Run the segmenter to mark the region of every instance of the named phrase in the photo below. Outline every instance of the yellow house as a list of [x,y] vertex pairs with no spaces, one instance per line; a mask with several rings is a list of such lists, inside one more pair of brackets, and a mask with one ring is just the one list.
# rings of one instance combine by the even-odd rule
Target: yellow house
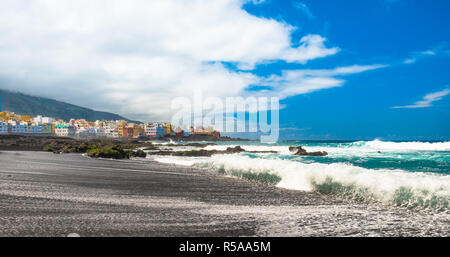
[[117,125],[118,133],[120,136],[123,136],[123,131],[126,126],[127,126],[127,122],[120,122],[118,126]]
[[31,122],[31,117],[28,115],[21,115],[21,120],[27,122]]
[[143,132],[141,127],[139,125],[133,124],[133,137],[138,138],[141,133],[142,132]]
[[165,125],[167,130],[167,134],[171,134],[173,132],[172,129],[172,125],[167,123]]
[[9,119],[14,121],[19,122],[21,121],[21,116],[18,115],[13,113],[8,113],[9,117]]
[[6,112],[0,112],[0,119],[4,121],[5,122],[9,120],[10,118],[10,114]]

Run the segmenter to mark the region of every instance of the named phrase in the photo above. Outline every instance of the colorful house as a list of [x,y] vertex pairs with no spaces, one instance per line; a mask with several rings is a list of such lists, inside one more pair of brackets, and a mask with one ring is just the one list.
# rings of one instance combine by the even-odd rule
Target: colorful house
[[134,127],[132,126],[126,126],[128,127],[124,127],[123,130],[123,137],[128,138],[133,138],[134,136]]
[[184,137],[184,130],[180,130],[177,132],[175,132],[177,138],[181,138]]
[[11,126],[11,133],[14,134],[28,134],[28,124],[24,123],[12,123]]
[[146,123],[148,124],[144,124],[144,132],[147,137],[155,137],[156,135],[156,129],[154,124]]
[[55,134],[55,126],[52,124],[45,124],[43,125],[42,126],[41,133],[44,134]]
[[0,121],[3,121],[4,123],[8,123],[7,122],[10,118],[10,114],[6,112],[0,112]]
[[30,116],[28,115],[21,115],[20,117],[21,121],[30,122],[32,121]]
[[0,121],[0,134],[7,134],[8,132],[8,124],[4,122]]
[[35,123],[40,124],[45,124],[52,123],[56,120],[54,118],[48,117],[44,117],[40,115],[39,115],[35,117],[31,120]]
[[124,136],[124,129],[127,125],[127,122],[121,121],[123,122],[119,122],[118,126],[117,124],[117,129],[120,136]]
[[138,138],[141,134],[142,132],[143,134],[143,131],[139,125],[135,124],[132,124],[128,125],[133,127],[133,136],[134,138]]
[[167,127],[161,124],[156,124],[158,125],[152,124],[148,124],[145,128],[145,132],[148,137],[162,138],[163,137],[167,134]]
[[33,125],[29,126],[29,130],[28,132],[32,134],[41,134],[42,132],[42,125],[35,124],[31,124]]
[[172,125],[168,123],[165,123],[164,125],[166,128],[166,134],[171,134],[175,132],[174,130],[173,132]]
[[[120,120],[113,121],[99,120],[92,122],[82,119],[72,119],[68,122],[61,120],[56,120],[50,117],[44,117],[41,115],[34,117],[27,115],[20,115],[10,112],[0,112],[0,134],[14,133],[15,134],[53,134],[66,137],[68,136],[83,135],[90,137],[106,137],[117,138],[121,137],[132,138],[138,138],[147,136],[157,138],[161,138],[168,135],[177,136],[185,135],[185,131],[189,131],[189,128],[177,132],[172,125],[168,123],[149,123],[142,125],[135,124]],[[200,133],[205,133],[206,129],[202,128]]]
[[70,136],[74,136],[76,131],[74,126],[64,125],[56,125],[55,128],[55,133],[57,136],[66,137]]
[[[113,138],[117,138],[121,136],[119,135],[117,127],[114,123],[105,123],[103,126],[104,131],[104,135],[107,137]],[[122,127],[122,131],[123,133],[123,129]]]
[[92,127],[80,127],[82,128],[78,128],[76,132],[76,135],[80,137],[97,137],[97,129]]

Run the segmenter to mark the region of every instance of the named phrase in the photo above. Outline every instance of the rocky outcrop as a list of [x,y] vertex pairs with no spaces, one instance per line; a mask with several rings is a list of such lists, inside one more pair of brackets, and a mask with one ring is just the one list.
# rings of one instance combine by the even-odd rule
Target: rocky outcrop
[[327,156],[328,154],[327,152],[323,151],[312,152],[308,152],[300,146],[292,146],[288,148],[290,149],[289,150],[295,154],[293,155],[306,156]]
[[240,153],[246,151],[242,148],[240,147],[242,146],[237,146],[235,147],[228,147],[226,150],[227,153]]
[[147,154],[147,153],[142,150],[136,150],[138,151],[132,151],[131,154],[134,158],[135,157],[146,158]]
[[199,150],[181,151],[173,151],[175,152],[170,151],[166,151],[167,155],[177,156],[192,157],[199,157],[204,156],[208,157],[218,153],[220,151],[214,150],[206,150],[203,149]]
[[38,136],[16,135],[0,135],[0,150],[25,151],[42,151],[46,145],[47,146],[56,149],[62,148],[65,144],[71,144],[77,140],[69,138],[58,137],[46,136]]
[[149,152],[149,154],[154,155],[170,155],[174,156],[195,157],[199,157],[204,156],[209,157],[215,154],[227,154],[240,153],[246,151],[239,146],[235,146],[237,147],[229,147],[225,150],[224,151],[218,150],[206,150],[202,149],[198,150],[180,151],[172,151],[166,150],[154,152]]
[[120,148],[116,147],[111,147],[105,148],[97,147],[91,149],[86,152],[86,155],[93,158],[102,158],[123,159],[129,159],[131,155],[130,153]]
[[183,146],[198,147],[203,148],[207,146],[218,145],[214,143],[190,143],[188,144],[183,144],[185,145],[179,144],[175,146]]
[[[95,158],[100,158],[127,159],[131,157],[138,157],[145,158],[147,154],[154,155],[189,156],[195,157],[198,156],[210,156],[216,154],[234,154],[243,152],[256,153],[276,153],[276,151],[247,151],[240,146],[229,147],[225,150],[205,150],[205,149],[185,151],[180,151],[166,150],[155,145],[150,142],[144,142],[134,139],[79,139],[49,136],[4,135],[0,135],[0,150],[29,151],[46,151],[58,154],[63,153],[86,153],[86,155]],[[200,143],[194,142],[186,144],[173,144],[173,146],[189,146],[203,148],[209,145],[217,145],[213,143]],[[171,144],[163,147],[171,146]],[[142,149],[137,151],[134,149]]]
[[[234,154],[244,152],[248,152],[240,146],[236,146],[234,147],[229,147],[225,150],[206,150],[202,149],[198,150],[180,151],[163,150],[159,151],[150,152],[147,154],[152,155],[169,155],[173,156],[194,157],[199,157],[203,156],[205,157],[209,157],[215,154]],[[273,151],[252,151],[252,153],[273,153]]]
[[147,154],[144,150],[140,150],[135,151],[136,148],[145,148],[156,149],[152,143],[146,142],[140,142],[136,140],[115,140],[101,139],[79,140],[68,138],[49,136],[33,136],[11,135],[0,135],[0,150],[39,151],[46,151],[58,154],[63,153],[84,153],[88,156],[96,158],[128,159],[131,157],[138,157],[145,158]]
[[92,147],[91,146],[89,150],[87,150],[86,155],[93,158],[102,158],[123,159],[128,159],[131,157],[139,157],[144,158],[148,155],[142,150],[133,151],[131,150],[124,150],[122,147],[118,146],[110,145],[106,145],[108,146],[100,147]]

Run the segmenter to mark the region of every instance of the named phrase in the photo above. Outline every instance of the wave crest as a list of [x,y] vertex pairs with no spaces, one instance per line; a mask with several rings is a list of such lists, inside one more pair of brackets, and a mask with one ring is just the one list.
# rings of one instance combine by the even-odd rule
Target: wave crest
[[396,142],[388,141],[375,140],[371,141],[362,141],[351,143],[348,147],[355,147],[372,149],[376,150],[393,151],[450,151],[450,142]]
[[268,180],[274,183],[279,187],[288,189],[308,191],[315,191],[325,194],[337,194],[356,201],[373,202],[412,208],[418,208],[442,211],[450,211],[450,176],[435,174],[397,170],[375,170],[358,167],[344,163],[323,164],[319,163],[302,163],[288,160],[251,158],[247,156],[237,155],[216,155],[207,160],[198,160],[197,166],[211,168],[221,173],[239,177],[261,180]]

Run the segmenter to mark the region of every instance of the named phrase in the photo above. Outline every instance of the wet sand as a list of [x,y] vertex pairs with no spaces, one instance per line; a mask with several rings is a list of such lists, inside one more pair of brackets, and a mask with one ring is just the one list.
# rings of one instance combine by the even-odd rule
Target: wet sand
[[140,160],[129,160],[119,161],[90,159],[77,154],[67,154],[61,155],[42,152],[25,152],[1,151],[0,156],[0,236],[64,236],[75,232],[83,236],[450,236],[450,215],[443,213],[434,214],[391,207],[351,203],[336,197],[310,192],[291,191],[244,180],[226,177],[209,171]]

